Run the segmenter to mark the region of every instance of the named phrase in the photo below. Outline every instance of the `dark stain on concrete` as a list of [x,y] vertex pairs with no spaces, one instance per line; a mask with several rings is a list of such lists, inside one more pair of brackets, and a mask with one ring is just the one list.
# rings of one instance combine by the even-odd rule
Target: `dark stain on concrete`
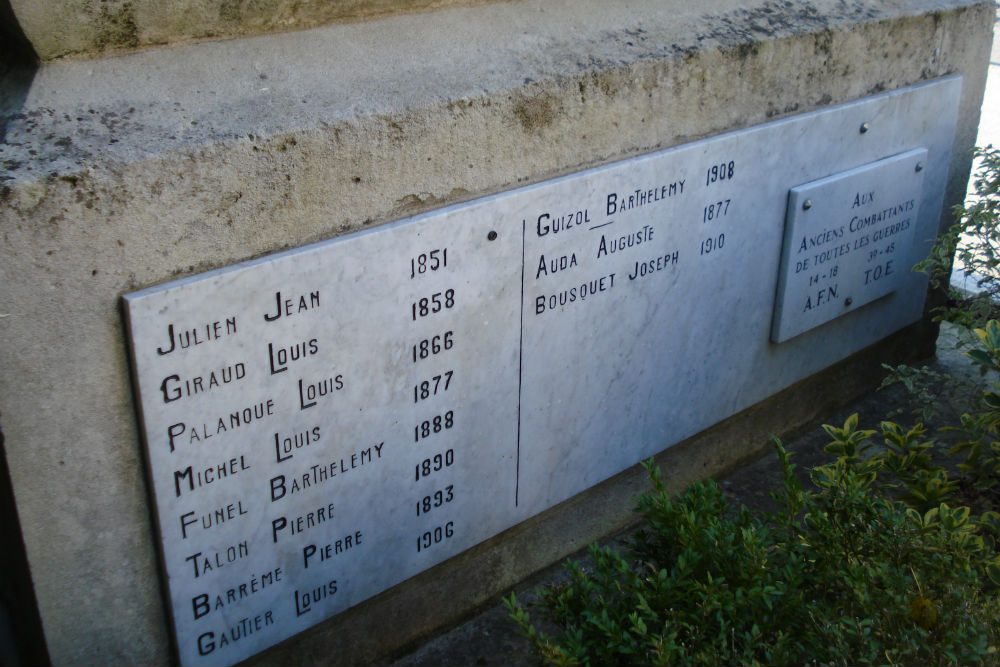
[[814,45],[814,51],[819,54],[823,54],[829,56],[833,55],[833,45],[834,33],[830,28],[826,28],[818,32],[813,35]]
[[238,23],[242,18],[244,13],[243,8],[243,3],[239,0],[224,0],[220,3],[218,11],[220,19],[227,22]]
[[399,217],[419,213],[437,207],[458,202],[467,198],[470,194],[468,190],[461,188],[454,188],[445,196],[441,197],[428,193],[410,194],[398,199],[390,217]]
[[789,34],[793,31],[801,31],[805,27],[812,30],[826,29],[831,21],[831,17],[821,12],[811,2],[793,2],[789,0],[773,0],[758,7],[734,10],[719,16],[705,16],[705,20],[714,26],[711,32],[698,36],[698,41],[709,39],[717,41],[724,45],[751,43],[757,40]]
[[111,2],[103,0],[95,8],[92,3],[87,10],[94,18],[97,30],[94,45],[97,50],[101,50],[121,48],[136,48],[139,44],[139,29],[136,20],[134,3],[130,0],[122,2]]
[[556,118],[562,111],[562,101],[551,93],[543,92],[532,97],[524,99],[517,103],[512,111],[526,132],[537,132],[552,124]]

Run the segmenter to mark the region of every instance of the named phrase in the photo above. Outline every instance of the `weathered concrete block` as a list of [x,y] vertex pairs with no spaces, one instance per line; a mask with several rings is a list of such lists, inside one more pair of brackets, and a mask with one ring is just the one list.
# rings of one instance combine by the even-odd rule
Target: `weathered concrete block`
[[[56,664],[168,663],[171,655],[120,311],[122,293],[573,171],[950,74],[962,74],[963,84],[946,203],[959,202],[964,192],[987,65],[994,8],[991,2],[908,0],[699,2],[641,0],[625,8],[596,0],[565,3],[537,0],[403,15],[300,32],[154,50],[96,61],[55,63],[5,81],[5,138],[0,147],[0,303],[0,427],[48,652]],[[641,475],[625,473],[283,644],[260,660],[351,663],[367,660],[427,633],[532,571],[628,520],[628,497],[639,487]],[[928,350],[934,327],[918,325],[666,453],[676,483],[725,470],[766,443],[766,433],[797,427],[867,387],[876,362]]]
[[91,57],[111,53],[122,53],[145,47],[197,40],[228,38],[304,29],[336,22],[355,21],[393,14],[416,12],[455,6],[472,6],[495,0],[339,0],[331,1],[305,0],[268,0],[253,2],[237,0],[186,0],[182,2],[159,2],[155,0],[11,0],[12,9],[23,32],[40,58],[46,60],[67,56]]

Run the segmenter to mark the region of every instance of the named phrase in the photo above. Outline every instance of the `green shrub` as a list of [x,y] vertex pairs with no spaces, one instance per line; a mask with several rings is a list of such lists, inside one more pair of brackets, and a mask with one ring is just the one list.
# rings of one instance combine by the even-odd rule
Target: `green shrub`
[[[977,342],[972,330],[985,327],[989,320],[1000,318],[1000,227],[996,224],[1000,216],[1000,150],[990,146],[975,151],[977,167],[972,183],[972,193],[968,203],[956,206],[954,210],[956,223],[937,239],[928,257],[914,268],[929,275],[931,286],[944,296],[942,303],[931,310],[935,320],[957,323],[955,348],[967,350],[975,346]],[[883,367],[888,373],[881,388],[900,384],[916,399],[914,415],[927,422],[940,418],[942,406],[965,401],[968,395],[968,383],[962,379],[943,374],[927,365],[916,367],[905,365]],[[953,260],[960,264],[971,276],[964,289],[955,288],[951,282]],[[886,416],[895,419],[902,414],[902,409]],[[980,366],[984,373],[988,366]]]
[[[931,285],[947,293],[947,302],[934,310],[936,318],[952,321],[969,329],[985,326],[987,320],[1000,318],[1000,229],[996,223],[1000,218],[1000,151],[992,146],[976,150],[977,170],[973,180],[973,193],[969,203],[955,207],[956,222],[947,233],[939,237],[928,257],[915,268],[930,275]],[[974,277],[974,289],[959,290],[952,287],[950,281],[953,257]]]
[[[624,553],[592,545],[588,564],[566,563],[569,581],[540,590],[538,606],[551,632],[540,630],[513,595],[505,601],[511,617],[547,663],[559,665],[882,664],[980,664],[996,660],[1000,603],[986,569],[998,565],[994,540],[981,534],[979,521],[965,508],[954,509],[943,503],[923,514],[876,491],[885,462],[842,454],[833,463],[812,470],[813,491],[804,491],[794,476],[788,453],[777,443],[784,470],[784,488],[776,497],[783,510],[759,517],[743,506],[733,507],[713,481],[698,482],[673,499],[664,487],[657,469],[647,464],[654,490],[637,501],[644,528],[635,535]],[[830,443],[833,448],[866,442],[872,431],[858,431],[853,417]]]

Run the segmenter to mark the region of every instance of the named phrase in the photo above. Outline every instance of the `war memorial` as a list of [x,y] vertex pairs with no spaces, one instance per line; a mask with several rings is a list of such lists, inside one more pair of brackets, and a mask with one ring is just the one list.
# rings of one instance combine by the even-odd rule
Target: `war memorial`
[[644,0],[623,4],[586,0],[285,2],[12,0],[0,8],[6,44],[0,152],[0,431],[3,435],[3,601],[24,660],[69,664],[357,664],[376,660],[439,630],[539,569],[631,521],[631,499],[644,485],[640,462],[654,457],[672,487],[732,469],[759,454],[771,435],[793,432],[875,386],[878,366],[931,355],[936,334],[926,276],[912,271],[965,193],[992,37],[995,3],[957,0]]

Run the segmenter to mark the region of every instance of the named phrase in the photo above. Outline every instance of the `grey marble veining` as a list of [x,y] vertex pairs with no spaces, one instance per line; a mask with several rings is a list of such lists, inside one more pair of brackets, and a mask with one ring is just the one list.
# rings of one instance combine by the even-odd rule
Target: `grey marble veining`
[[[125,297],[137,388],[178,649],[183,664],[233,664],[440,562],[920,319],[927,280],[907,269],[924,255],[940,213],[961,81],[954,77],[720,136],[130,294]],[[842,284],[823,276],[820,288],[856,299],[847,308],[801,310],[812,289],[795,241],[852,223],[854,194],[865,217],[877,215],[884,198],[912,203],[904,213],[813,245],[853,244],[835,259]],[[875,265],[883,266],[877,290],[863,283]],[[812,197],[815,211],[791,211]]]

